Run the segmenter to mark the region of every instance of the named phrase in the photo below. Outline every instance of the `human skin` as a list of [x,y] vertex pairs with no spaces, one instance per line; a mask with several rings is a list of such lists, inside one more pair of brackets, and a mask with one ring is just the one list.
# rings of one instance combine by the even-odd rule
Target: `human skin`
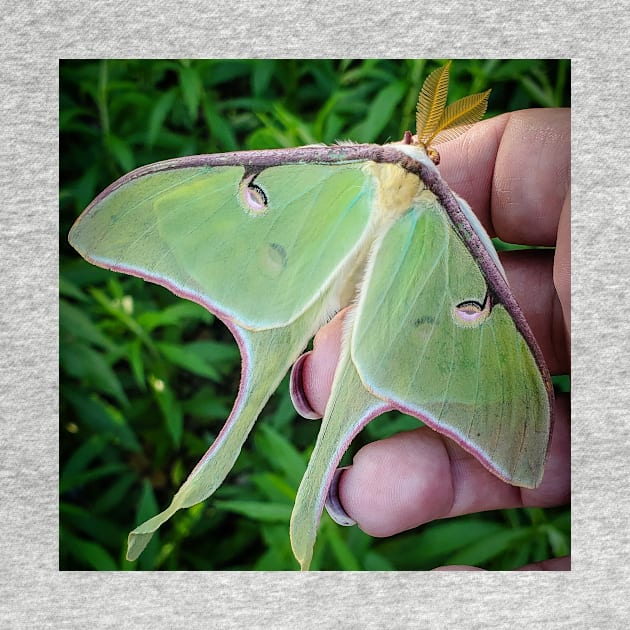
[[[500,255],[511,287],[540,346],[552,375],[570,372],[570,109],[537,109],[509,113],[476,124],[460,138],[440,146],[440,172],[452,189],[468,201],[490,235],[511,243],[554,246],[556,250],[510,251]],[[560,394],[555,399],[555,421],[550,450],[541,486],[533,490],[508,485],[487,471],[476,459],[452,441],[425,426],[364,446],[354,457],[353,464],[340,475],[338,493],[344,509],[363,531],[373,536],[390,536],[433,520],[482,511],[518,507],[549,507],[568,503],[570,496],[570,449],[569,396]],[[345,309],[317,333],[313,350],[304,361],[303,391],[312,408],[323,416],[338,358]],[[570,558],[561,558],[522,567],[526,570],[570,570]],[[437,570],[475,570],[471,567],[450,566]]]

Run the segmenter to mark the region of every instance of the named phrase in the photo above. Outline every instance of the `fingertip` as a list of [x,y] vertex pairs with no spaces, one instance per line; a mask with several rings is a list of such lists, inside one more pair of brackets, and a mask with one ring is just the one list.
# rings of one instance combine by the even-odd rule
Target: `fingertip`
[[534,563],[530,563],[516,570],[520,571],[571,571],[571,556],[562,556],[564,557],[553,558]]
[[465,565],[445,565],[447,566],[442,566],[432,569],[432,571],[440,572],[445,571],[484,571],[484,569],[477,567]]
[[445,491],[441,481],[450,475],[448,459],[445,455],[442,441],[427,428],[402,433],[383,440],[366,445],[355,456],[352,466],[341,475],[338,490],[340,501],[346,513],[368,534],[378,537],[389,536],[412,528],[438,517],[447,510],[452,500],[449,492]]
[[304,388],[304,367],[312,352],[307,352],[298,358],[291,370],[290,377],[290,382],[289,386],[290,396],[295,409],[303,417],[309,419],[318,419],[322,417],[322,414],[313,409]]
[[560,393],[555,396],[554,420],[549,451],[541,484],[535,489],[521,489],[522,502],[524,506],[549,507],[567,504],[571,497],[571,473],[570,468],[571,448],[570,399],[569,395]]
[[538,108],[507,113],[477,123],[464,135],[440,146],[440,172],[451,188],[468,202],[491,236],[497,235],[506,242],[536,245],[554,245],[558,221],[563,201],[570,184],[570,110],[561,108]]
[[554,283],[562,308],[565,325],[565,333],[568,340],[570,333],[571,266],[571,256],[570,252],[571,242],[570,217],[570,194],[567,193],[563,205],[558,226],[558,230],[554,262],[554,270],[553,275]]
[[305,417],[323,417],[331,390],[335,371],[339,358],[343,324],[345,311],[341,311],[331,321],[320,329],[314,339],[313,350],[300,358],[295,365],[299,365],[301,385],[301,395],[305,402],[315,415]]
[[357,523],[349,516],[345,510],[339,498],[339,483],[344,471],[351,467],[346,467],[338,468],[334,473],[325,503],[325,508],[332,519],[338,524],[344,526],[351,526]]

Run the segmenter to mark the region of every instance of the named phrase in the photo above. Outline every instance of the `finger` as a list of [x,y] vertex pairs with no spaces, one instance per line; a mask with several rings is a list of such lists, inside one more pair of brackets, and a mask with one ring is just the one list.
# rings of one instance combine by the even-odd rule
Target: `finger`
[[556,248],[554,263],[554,283],[563,311],[565,322],[565,330],[566,338],[569,339],[570,323],[570,293],[571,289],[570,280],[571,269],[570,258],[570,195],[567,194],[564,202],[558,230],[558,238]]
[[[291,396],[296,410],[308,418],[320,418],[324,416],[325,410],[331,391],[336,367],[340,356],[343,322],[348,309],[344,309],[335,315],[335,317],[318,331],[313,340],[313,350],[298,358],[291,372]],[[310,409],[314,413],[307,413]]]
[[304,416],[310,418],[319,418],[323,417],[332,386],[335,370],[340,356],[343,321],[348,310],[347,308],[341,311],[329,322],[318,331],[313,340],[313,350],[300,357],[296,362],[291,374],[291,386],[293,402],[298,412],[302,409],[311,409],[315,413]]
[[452,189],[466,199],[491,235],[495,234],[504,241],[532,245],[554,245],[559,221],[564,201],[570,186],[570,109],[537,109],[520,111],[502,115],[476,124],[463,136],[439,146],[440,158],[440,172]]
[[571,571],[571,556],[565,556],[563,557],[550,559],[539,562],[528,564],[518,569],[520,571]]
[[352,466],[342,472],[339,479],[338,495],[345,512],[367,533],[374,536],[390,536],[436,519],[489,510],[528,506],[546,507],[567,503],[570,495],[568,399],[561,396],[556,402],[556,418],[549,456],[541,485],[534,490],[515,487],[501,481],[487,470],[471,455],[447,438],[426,427],[403,433],[365,446],[355,456]]
[[447,566],[441,566],[431,570],[434,571],[441,571],[439,572],[448,571],[483,571],[485,570],[478,567],[464,565],[449,565]]
[[[518,571],[567,571],[571,570],[571,561],[569,556],[564,556],[566,557],[555,558],[529,564],[519,568]],[[448,566],[443,566],[433,569],[433,571],[480,571],[484,570],[477,567],[463,565],[452,565]]]
[[568,347],[568,337],[561,303],[556,288],[554,277],[554,255],[553,251],[524,250],[520,251],[503,252],[500,256],[513,294],[519,304],[544,356],[546,364],[551,374],[567,374],[570,370],[570,361]]

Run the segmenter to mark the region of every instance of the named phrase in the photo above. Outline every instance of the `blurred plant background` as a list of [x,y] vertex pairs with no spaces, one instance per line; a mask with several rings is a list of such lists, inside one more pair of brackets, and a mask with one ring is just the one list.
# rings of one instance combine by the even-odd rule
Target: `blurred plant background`
[[[400,139],[405,130],[414,128],[416,97],[424,79],[442,60],[80,60],[60,62],[60,337],[61,389],[60,444],[60,568],[67,570],[163,569],[168,570],[296,570],[289,543],[288,521],[297,488],[316,437],[319,422],[301,419],[292,408],[285,379],[259,420],[228,479],[210,500],[179,513],[159,531],[138,561],[125,561],[127,534],[135,525],[165,508],[183,480],[216,437],[236,397],[240,375],[239,350],[224,326],[198,305],[181,300],[163,288],[86,264],[66,243],[70,225],[95,195],[118,177],[140,165],[189,154],[294,146],[343,139],[381,143]],[[312,570],[420,570],[451,563],[473,564],[489,569],[507,569],[570,552],[570,513],[568,508],[497,511],[438,521],[387,539],[374,539],[355,528],[341,528],[323,514]],[[463,60],[451,66],[449,101],[493,87],[487,117],[520,108],[570,106],[570,64],[568,60]],[[363,444],[418,426],[417,420],[393,412],[372,422],[357,438],[344,462]],[[567,378],[558,381],[566,390]]]

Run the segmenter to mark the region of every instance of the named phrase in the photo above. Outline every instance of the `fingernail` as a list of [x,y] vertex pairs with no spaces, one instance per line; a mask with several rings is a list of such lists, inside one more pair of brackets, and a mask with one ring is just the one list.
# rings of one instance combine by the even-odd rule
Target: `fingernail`
[[297,412],[306,419],[318,419],[323,416],[312,409],[304,392],[303,385],[303,369],[305,361],[312,352],[307,352],[300,357],[293,366],[290,375],[290,394],[292,402]]
[[344,470],[350,468],[350,466],[345,467],[339,468],[335,471],[325,502],[325,508],[332,519],[338,524],[344,526],[351,526],[357,524],[345,511],[339,499],[339,480]]

